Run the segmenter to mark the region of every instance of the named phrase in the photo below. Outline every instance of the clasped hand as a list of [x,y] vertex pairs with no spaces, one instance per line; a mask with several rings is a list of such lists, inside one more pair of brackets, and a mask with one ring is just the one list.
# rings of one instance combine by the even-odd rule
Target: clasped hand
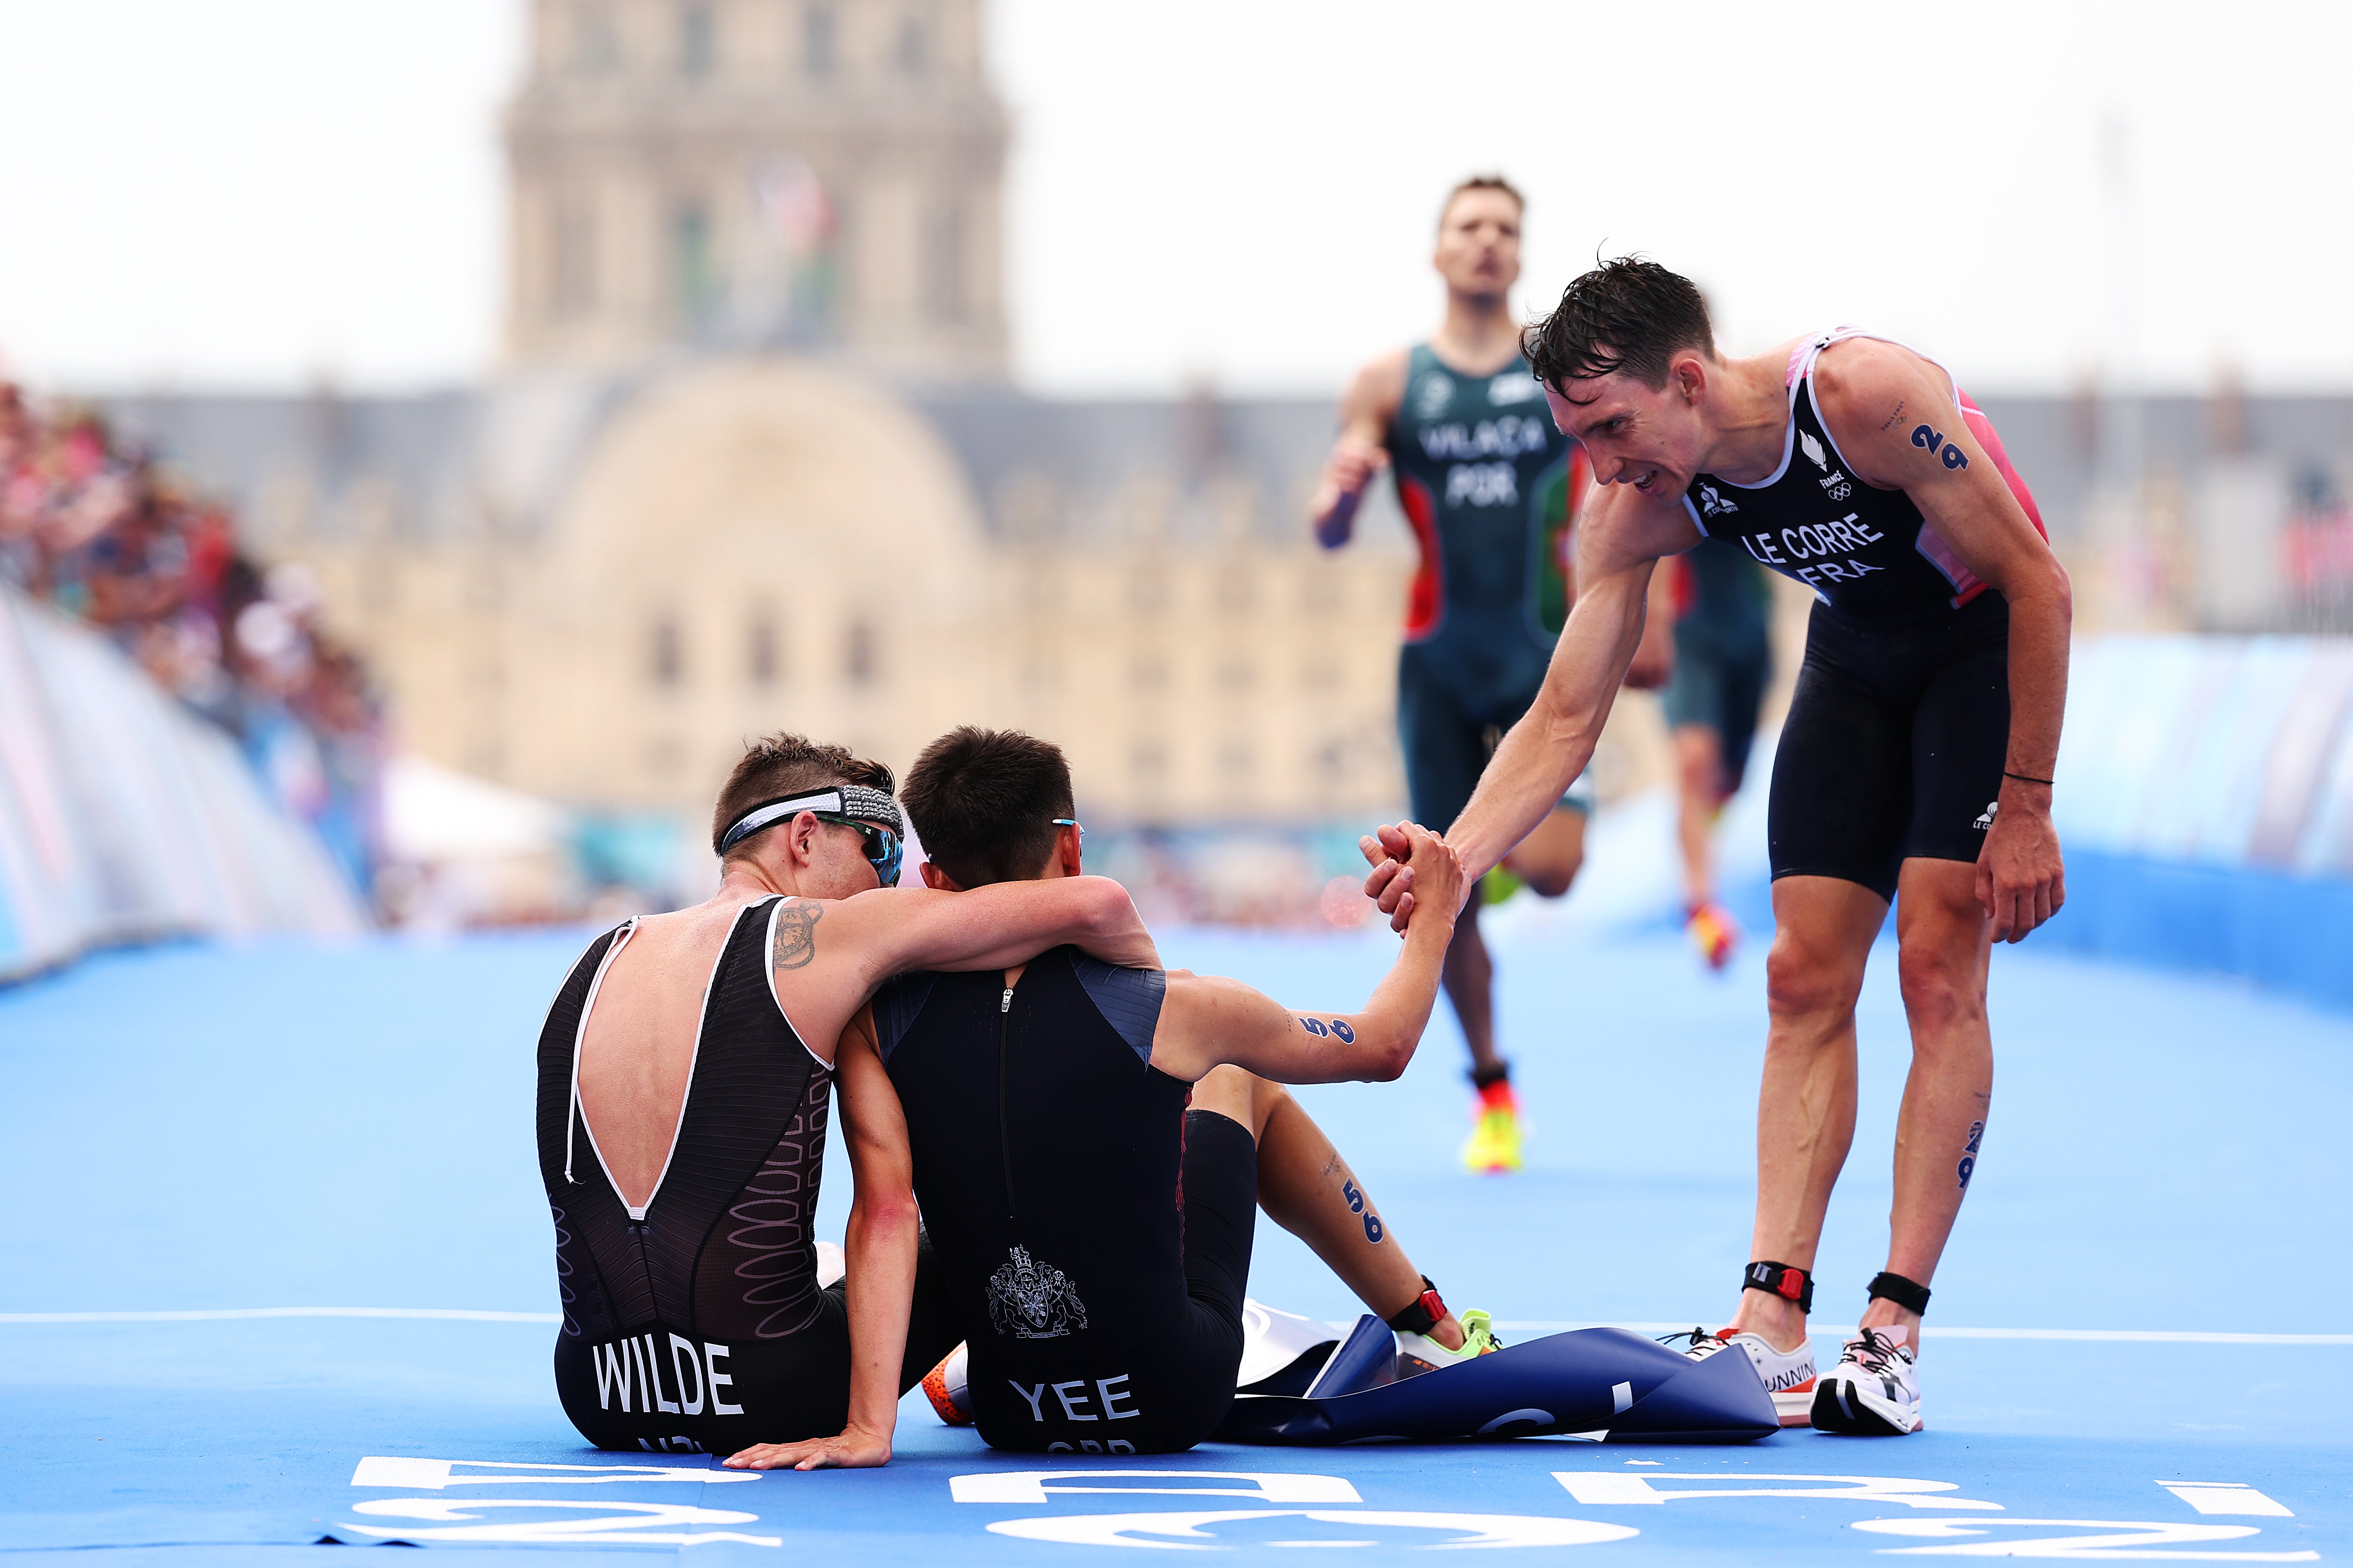
[[1384,826],[1359,839],[1360,849],[1373,868],[1365,882],[1364,891],[1389,919],[1393,931],[1405,933],[1417,910],[1451,925],[1463,903],[1465,875],[1459,857],[1439,834],[1410,821]]

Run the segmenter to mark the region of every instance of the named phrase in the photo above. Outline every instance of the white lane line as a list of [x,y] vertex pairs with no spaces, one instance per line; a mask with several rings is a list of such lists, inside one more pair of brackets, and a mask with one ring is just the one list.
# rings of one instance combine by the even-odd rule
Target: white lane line
[[2294,1517],[2292,1510],[2246,1482],[2192,1482],[2161,1480],[2156,1482],[2201,1514],[2234,1516]]
[[417,1320],[544,1324],[561,1323],[561,1314],[458,1309],[343,1307],[270,1307],[209,1310],[0,1313],[0,1324],[200,1321],[304,1318]]
[[[2225,1331],[1986,1328],[1930,1326],[1923,1326],[1923,1337],[1971,1340],[2274,1345],[2353,1345],[2353,1333],[2275,1333]],[[1693,1326],[1688,1323],[1605,1323],[1594,1321],[1497,1321],[1493,1327],[1502,1331],[1548,1333],[1599,1327],[1618,1327],[1642,1333],[1683,1333]],[[1853,1325],[1811,1326],[1810,1337],[1841,1341],[1857,1331]]]

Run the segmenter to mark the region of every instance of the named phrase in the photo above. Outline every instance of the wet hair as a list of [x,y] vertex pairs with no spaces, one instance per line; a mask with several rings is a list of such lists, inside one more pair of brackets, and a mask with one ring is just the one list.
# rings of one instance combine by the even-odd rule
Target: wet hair
[[[711,834],[714,854],[725,831],[744,814],[766,801],[835,785],[856,784],[892,794],[894,783],[892,771],[884,763],[857,757],[843,746],[816,742],[802,735],[780,731],[751,742],[732,770],[714,807]],[[740,840],[730,858],[750,854],[757,835]]]
[[1706,300],[1692,281],[1637,255],[1609,258],[1568,284],[1554,311],[1531,322],[1522,333],[1522,350],[1540,383],[1565,392],[1569,379],[1597,378],[1622,369],[1652,389],[1663,388],[1673,355],[1695,348],[1712,361],[1715,356]]
[[1058,833],[1053,819],[1075,815],[1069,764],[1059,746],[1016,730],[995,731],[966,725],[941,736],[923,750],[908,774],[902,800],[927,858],[965,889],[1035,878],[1046,868]]
[[1439,226],[1442,229],[1447,216],[1457,199],[1468,193],[1478,191],[1496,191],[1509,197],[1525,213],[1525,200],[1520,192],[1499,174],[1472,175],[1461,181],[1449,192],[1441,205],[1439,216]]

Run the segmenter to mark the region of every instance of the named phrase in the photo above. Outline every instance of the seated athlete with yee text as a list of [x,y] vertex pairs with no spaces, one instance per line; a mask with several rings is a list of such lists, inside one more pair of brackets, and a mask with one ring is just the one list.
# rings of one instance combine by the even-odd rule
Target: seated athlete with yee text
[[[1440,838],[1411,824],[1405,939],[1395,965],[1360,1012],[1297,1013],[1233,980],[1113,964],[1065,945],[997,974],[913,973],[892,980],[843,1034],[836,1057],[862,1142],[859,1202],[900,1209],[908,1194],[870,1192],[870,1176],[910,1173],[954,1315],[967,1335],[970,1415],[990,1446],[1021,1451],[1121,1454],[1181,1451],[1210,1436],[1232,1404],[1244,1346],[1244,1293],[1257,1205],[1311,1247],[1426,1366],[1448,1364],[1494,1347],[1479,1313],[1459,1322],[1409,1259],[1344,1160],[1281,1083],[1395,1079],[1409,1062],[1430,1014],[1461,893],[1460,868]],[[927,856],[924,881],[962,899],[1082,877],[1082,840],[1063,753],[1026,733],[959,729],[929,746],[909,774],[906,802]],[[748,1448],[726,1463],[754,1468],[881,1465],[891,1457],[902,1309],[880,1306],[854,1324],[852,1419],[837,1438]]]
[[[557,1392],[577,1429],[598,1447],[727,1454],[760,1443],[823,1436],[891,1407],[956,1342],[906,1189],[902,1136],[886,1081],[872,1112],[855,1061],[843,1072],[842,1102],[857,1196],[849,1219],[847,1280],[823,1286],[811,1235],[840,1035],[884,978],[913,969],[995,971],[1067,943],[1105,963],[1155,965],[1155,952],[1124,889],[1104,878],[1024,883],[959,894],[894,889],[903,828],[889,768],[796,735],[776,734],[750,746],[722,789],[712,827],[722,882],[710,900],[688,910],[634,918],[590,943],[559,991],[540,1037],[537,1128],[542,1173],[554,1223],[563,1322],[554,1350]],[[877,1169],[877,1149],[897,1147],[899,1165]],[[891,1138],[870,1133],[869,1121],[888,1112]]]

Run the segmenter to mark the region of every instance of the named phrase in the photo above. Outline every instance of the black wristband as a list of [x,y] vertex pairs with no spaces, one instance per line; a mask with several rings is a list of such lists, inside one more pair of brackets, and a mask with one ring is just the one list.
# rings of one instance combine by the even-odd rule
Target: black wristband
[[1801,1312],[1810,1313],[1813,1292],[1813,1279],[1808,1270],[1771,1261],[1751,1261],[1744,1271],[1743,1288],[1774,1295],[1797,1304]]
[[2051,779],[2040,778],[2004,770],[2003,778],[2052,787],[2054,782]]
[[1931,1289],[1902,1276],[1884,1271],[1874,1276],[1868,1288],[1868,1297],[1875,1299],[1884,1299],[1911,1312],[1925,1315],[1931,1295]]
[[1447,1309],[1428,1276],[1421,1278],[1423,1291],[1415,1300],[1385,1321],[1394,1331],[1428,1335],[1447,1314]]

